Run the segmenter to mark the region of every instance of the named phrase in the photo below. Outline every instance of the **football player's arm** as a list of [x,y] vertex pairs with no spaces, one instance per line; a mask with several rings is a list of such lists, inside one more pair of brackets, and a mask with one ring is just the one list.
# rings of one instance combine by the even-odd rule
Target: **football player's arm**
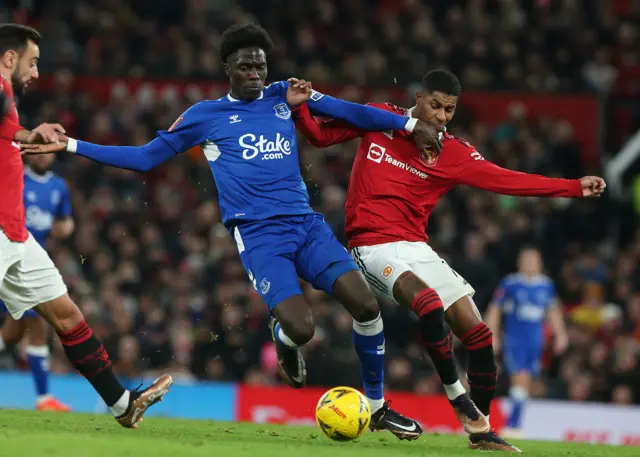
[[61,193],[61,198],[57,209],[56,218],[53,224],[51,234],[54,237],[58,239],[66,239],[72,234],[75,228],[75,224],[71,214],[71,205],[68,187],[65,185]]
[[450,169],[451,178],[460,184],[464,184],[501,194],[516,196],[562,197],[583,198],[583,192],[580,180],[572,179],[551,178],[539,175],[520,172],[503,168],[486,160],[472,147],[464,147],[469,151],[462,152],[464,159]]
[[554,335],[554,351],[557,355],[563,353],[567,348],[569,340],[561,303],[555,294],[555,289],[554,287],[553,297],[548,307],[546,316]]
[[313,91],[311,97],[307,102],[308,108],[312,114],[345,121],[360,129],[368,131],[401,130],[412,132],[418,120],[414,118],[403,116],[374,107],[345,101]]
[[520,172],[506,169],[483,159],[474,159],[458,167],[457,174],[457,182],[504,195],[521,196],[554,197],[582,198],[583,193],[580,181],[575,179],[551,178],[539,175]]
[[485,316],[485,322],[491,330],[493,334],[493,346],[495,352],[499,352],[501,347],[501,337],[500,339],[502,312],[503,306],[506,299],[506,289],[502,281],[498,286],[488,307]]
[[364,131],[358,129],[343,121],[335,120],[320,121],[313,117],[306,103],[293,110],[293,116],[296,127],[304,136],[311,145],[322,148],[341,143],[357,138],[363,135]]
[[67,145],[67,151],[85,157],[103,164],[119,168],[142,172],[147,171],[175,156],[205,141],[211,122],[203,118],[203,109],[197,104],[188,109],[174,124],[174,128],[158,132],[158,136],[144,146],[106,146],[94,144],[69,138]]

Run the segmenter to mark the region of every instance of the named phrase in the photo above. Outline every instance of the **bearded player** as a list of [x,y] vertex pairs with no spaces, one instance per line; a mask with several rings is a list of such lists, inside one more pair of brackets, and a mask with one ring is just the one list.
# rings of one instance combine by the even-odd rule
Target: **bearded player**
[[[346,201],[346,233],[351,253],[375,291],[414,311],[420,319],[424,344],[440,376],[450,401],[460,395],[459,382],[453,361],[451,346],[451,334],[444,324],[445,320],[469,353],[468,377],[472,399],[488,425],[482,432],[469,434],[469,448],[521,452],[503,440],[488,426],[489,413],[497,382],[496,364],[492,346],[492,332],[484,322],[472,299],[475,290],[428,246],[426,232],[429,216],[440,198],[459,183],[509,195],[548,197],[598,197],[606,187],[602,178],[588,177],[577,180],[555,179],[508,170],[486,161],[476,149],[464,140],[445,133],[441,154],[418,148],[412,136],[401,131],[365,132],[342,121],[333,120],[318,122],[304,105],[294,112],[297,127],[312,145],[325,147],[358,138],[362,138],[354,163]],[[408,110],[389,104],[372,104],[379,108],[427,121],[444,128],[454,115],[461,87],[457,78],[448,71],[437,70],[429,73],[422,79],[422,88],[416,95],[416,105]],[[465,430],[469,432],[469,421],[462,420]]]
[[106,351],[87,324],[80,310],[69,296],[61,275],[44,249],[27,230],[23,199],[24,183],[24,171],[19,142],[38,142],[57,143],[59,133],[64,133],[64,129],[58,124],[43,124],[32,132],[20,126],[13,97],[14,91],[19,94],[33,81],[38,78],[38,67],[40,34],[35,29],[15,24],[0,25],[0,86],[2,112],[0,122],[0,297],[13,319],[18,320],[29,310],[33,309],[54,328],[72,365],[86,378],[109,407],[117,421],[124,427],[136,428],[147,408],[161,399],[172,384],[172,378],[167,375],[160,377],[147,389],[140,391],[129,391],[122,386],[113,373],[112,364]]
[[[73,234],[74,222],[71,216],[71,204],[68,186],[63,179],[50,171],[55,159],[55,155],[26,156],[27,163],[24,180],[24,200],[27,229],[44,249],[49,238],[64,239]],[[29,367],[33,377],[36,393],[36,409],[43,411],[55,411],[68,412],[70,408],[56,399],[49,391],[49,362],[48,329],[46,323],[34,309],[26,311],[20,321],[8,317],[0,329],[0,352],[8,344],[16,344],[26,336],[27,344],[25,350]],[[0,301],[0,312],[6,311],[6,305]]]

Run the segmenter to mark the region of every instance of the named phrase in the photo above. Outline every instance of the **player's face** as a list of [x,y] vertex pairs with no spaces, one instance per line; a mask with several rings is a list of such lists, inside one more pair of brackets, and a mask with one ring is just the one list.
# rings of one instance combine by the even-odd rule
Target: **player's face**
[[528,275],[537,275],[542,273],[542,259],[539,251],[532,249],[526,249],[521,252],[519,259],[519,269],[521,273]]
[[29,155],[25,156],[25,160],[27,164],[32,170],[38,174],[43,174],[50,170],[55,160],[55,154],[38,154],[36,155]]
[[231,89],[233,97],[244,100],[251,100],[259,97],[267,77],[267,69],[266,56],[263,50],[258,48],[244,48],[232,55],[225,66],[226,72],[230,79]]
[[39,46],[32,41],[28,41],[27,47],[17,60],[15,69],[12,76],[12,84],[14,92],[19,95],[24,93],[30,84],[39,77],[38,67],[37,67],[40,54]]
[[421,120],[443,126],[449,123],[454,115],[457,103],[457,96],[449,95],[439,91],[430,92],[422,91],[416,94],[416,116]]

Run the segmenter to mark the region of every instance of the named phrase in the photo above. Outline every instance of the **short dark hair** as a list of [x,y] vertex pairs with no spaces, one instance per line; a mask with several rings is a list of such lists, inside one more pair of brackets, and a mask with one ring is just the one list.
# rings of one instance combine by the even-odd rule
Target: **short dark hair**
[[39,45],[41,38],[40,32],[30,27],[18,24],[8,23],[10,24],[0,24],[0,55],[4,55],[7,51],[12,50],[22,54],[26,48],[29,40]]
[[456,76],[452,73],[446,70],[437,69],[439,70],[433,70],[427,73],[423,78],[421,82],[422,89],[428,92],[440,91],[448,95],[459,96],[462,90],[461,84]]
[[247,24],[241,25],[239,24],[228,27],[222,35],[222,39],[220,51],[220,55],[222,62],[226,62],[230,55],[243,48],[260,48],[268,55],[272,50],[274,45],[268,33],[260,26],[256,24]]

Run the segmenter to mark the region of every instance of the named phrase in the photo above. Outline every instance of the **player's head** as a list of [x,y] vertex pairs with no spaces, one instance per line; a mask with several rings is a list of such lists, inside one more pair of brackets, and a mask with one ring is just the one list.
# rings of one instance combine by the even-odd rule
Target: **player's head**
[[243,100],[252,100],[259,97],[267,76],[267,65],[266,56],[273,48],[273,43],[267,32],[260,26],[252,24],[235,25],[228,28],[222,35],[221,51],[221,59],[230,82],[232,95]]
[[527,276],[535,276],[541,274],[543,269],[543,261],[539,250],[533,247],[525,247],[520,252],[518,260],[518,266],[519,272]]
[[29,168],[37,174],[43,175],[51,169],[55,160],[55,154],[35,154],[33,155],[28,155],[24,156],[25,163],[29,166]]
[[444,126],[451,121],[456,109],[458,97],[461,92],[461,84],[454,74],[445,70],[433,70],[424,76],[421,83],[421,89],[416,95],[416,101],[415,116],[424,121],[433,123]]
[[5,77],[10,77],[14,92],[17,94],[21,94],[31,82],[39,77],[37,66],[40,54],[39,45],[41,37],[38,31],[32,28],[23,25],[15,24],[2,24],[0,27],[0,52],[1,56],[0,66],[0,70]]

